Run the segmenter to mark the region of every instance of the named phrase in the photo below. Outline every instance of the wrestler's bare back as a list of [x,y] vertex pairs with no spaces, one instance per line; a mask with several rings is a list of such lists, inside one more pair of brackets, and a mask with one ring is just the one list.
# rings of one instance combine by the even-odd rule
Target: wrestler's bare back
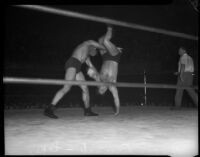
[[77,47],[74,51],[72,55],[72,57],[76,58],[77,59],[82,63],[86,62],[85,61],[88,57],[88,55],[89,51],[88,51],[90,46],[91,46],[89,42],[86,41],[84,42]]

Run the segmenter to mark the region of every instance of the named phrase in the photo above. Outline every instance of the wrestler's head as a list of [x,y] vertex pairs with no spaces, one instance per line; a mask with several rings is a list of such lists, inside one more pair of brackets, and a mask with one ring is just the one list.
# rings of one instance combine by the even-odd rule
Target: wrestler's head
[[93,56],[97,55],[97,52],[96,47],[92,46],[90,46],[89,49],[89,55]]
[[97,88],[97,93],[102,95],[106,93],[104,92],[106,92],[108,88],[105,86],[99,86],[101,87]]

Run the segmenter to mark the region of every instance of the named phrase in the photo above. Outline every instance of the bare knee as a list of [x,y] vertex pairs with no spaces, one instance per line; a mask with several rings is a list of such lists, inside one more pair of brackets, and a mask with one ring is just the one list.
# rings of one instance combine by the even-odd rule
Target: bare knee
[[110,86],[109,89],[111,92],[118,93],[118,91],[116,87],[112,86]]

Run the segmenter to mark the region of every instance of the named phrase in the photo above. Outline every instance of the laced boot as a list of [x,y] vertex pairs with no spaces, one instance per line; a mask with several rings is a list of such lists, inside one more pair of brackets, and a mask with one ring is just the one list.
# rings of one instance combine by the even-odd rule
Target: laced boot
[[89,108],[85,108],[84,112],[84,116],[98,116],[98,114],[93,112],[92,111],[90,107]]
[[51,104],[47,105],[47,106],[44,111],[44,115],[49,117],[52,118],[57,119],[58,117],[54,114],[55,106]]

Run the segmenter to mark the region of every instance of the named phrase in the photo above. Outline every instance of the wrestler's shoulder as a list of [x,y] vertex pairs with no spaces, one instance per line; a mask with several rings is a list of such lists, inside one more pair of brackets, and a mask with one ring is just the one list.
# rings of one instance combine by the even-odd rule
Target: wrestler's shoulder
[[94,44],[93,43],[96,41],[92,40],[88,40],[83,42],[77,46],[77,49],[79,49],[82,48],[80,49],[85,48],[89,46]]
[[90,44],[97,43],[93,40],[88,40],[82,43],[86,45],[92,45]]
[[90,43],[88,39],[87,41],[85,41],[81,43],[77,46],[77,48],[81,48],[89,45]]

